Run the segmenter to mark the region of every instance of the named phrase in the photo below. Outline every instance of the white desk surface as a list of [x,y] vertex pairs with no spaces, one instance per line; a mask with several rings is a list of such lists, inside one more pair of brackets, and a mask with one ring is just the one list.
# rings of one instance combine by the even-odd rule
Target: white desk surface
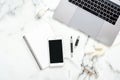
[[[60,0],[1,0],[0,3],[0,80],[76,80],[76,79],[78,75],[82,70],[81,66],[80,66],[83,59],[83,56],[85,52],[87,53],[94,52],[94,46],[102,48],[104,51],[103,56],[102,54],[96,55],[98,56],[96,61],[95,62],[95,67],[98,73],[98,78],[97,80],[120,80],[120,34],[118,34],[118,35],[113,45],[114,46],[108,47],[110,48],[103,46],[105,45],[101,45],[95,41],[90,38],[88,41],[87,47],[85,49],[86,39],[87,41],[87,36],[82,33],[67,26],[53,19],[52,20],[53,11],[56,7],[59,1]],[[43,21],[50,25],[52,29],[56,36],[61,36],[63,39],[64,59],[65,63],[63,67],[61,68],[48,68],[44,70],[40,70],[35,61],[32,55],[24,41],[22,37],[24,35],[25,31],[30,29],[37,28],[33,25],[37,22],[41,22],[39,21]],[[70,56],[70,36],[73,36],[73,41],[75,41],[78,35],[79,36],[80,36],[79,46],[74,49],[74,55],[72,59]],[[40,12],[43,8],[44,10],[47,5],[51,10],[48,11],[39,19],[36,18],[36,14]],[[84,59],[85,63],[86,64],[90,65],[91,61],[89,61],[89,58],[91,58],[91,54]],[[95,80],[97,79],[92,78],[91,80]],[[86,75],[88,74],[83,74]]]

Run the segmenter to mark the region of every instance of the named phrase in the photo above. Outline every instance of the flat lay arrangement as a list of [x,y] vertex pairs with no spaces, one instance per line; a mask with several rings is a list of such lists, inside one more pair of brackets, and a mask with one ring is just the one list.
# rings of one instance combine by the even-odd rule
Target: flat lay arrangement
[[[119,64],[120,56],[120,36],[119,29],[120,25],[119,12],[120,14],[119,8],[120,2],[119,0],[113,1],[105,0],[107,1],[101,0],[100,1],[94,0],[1,0],[0,3],[0,66],[0,80],[120,80],[120,62]],[[107,12],[109,8],[114,12],[109,11],[109,16]],[[100,10],[99,15],[95,12]],[[103,4],[104,6],[98,6]],[[106,9],[105,6],[108,6]],[[93,6],[90,4],[94,4]],[[94,7],[97,6],[97,8]],[[106,10],[106,12],[103,11]]]

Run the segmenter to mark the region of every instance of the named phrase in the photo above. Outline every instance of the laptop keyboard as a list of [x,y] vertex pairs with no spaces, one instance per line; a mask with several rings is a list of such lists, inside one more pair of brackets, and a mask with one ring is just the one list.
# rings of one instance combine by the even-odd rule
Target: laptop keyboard
[[116,22],[119,17],[120,13],[120,6],[108,0],[70,0],[68,1],[84,9],[85,10],[86,10],[91,13],[103,19],[104,20],[105,20],[110,23],[114,25],[115,25]]

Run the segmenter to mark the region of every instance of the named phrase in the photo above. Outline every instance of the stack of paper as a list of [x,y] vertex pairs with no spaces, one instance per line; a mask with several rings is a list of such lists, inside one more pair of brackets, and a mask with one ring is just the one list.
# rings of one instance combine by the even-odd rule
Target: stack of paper
[[54,35],[52,30],[51,29],[50,25],[44,22],[39,22],[34,24],[35,28],[36,29],[29,31],[27,31],[25,35],[23,37],[26,42],[28,46],[31,51],[31,52],[37,63],[41,70],[42,69],[43,69],[49,66],[49,52],[48,39],[49,37],[53,37]]

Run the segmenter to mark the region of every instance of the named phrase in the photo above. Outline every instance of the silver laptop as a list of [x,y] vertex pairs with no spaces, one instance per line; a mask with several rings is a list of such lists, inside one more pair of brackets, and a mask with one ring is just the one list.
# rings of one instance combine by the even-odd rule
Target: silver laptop
[[108,46],[111,46],[117,35],[120,29],[120,16],[119,18],[120,12],[120,1],[118,0],[61,0],[57,8],[56,9],[54,14],[53,17],[58,20],[76,29],[78,29],[83,32],[90,36],[96,40],[97,40],[103,43]]

